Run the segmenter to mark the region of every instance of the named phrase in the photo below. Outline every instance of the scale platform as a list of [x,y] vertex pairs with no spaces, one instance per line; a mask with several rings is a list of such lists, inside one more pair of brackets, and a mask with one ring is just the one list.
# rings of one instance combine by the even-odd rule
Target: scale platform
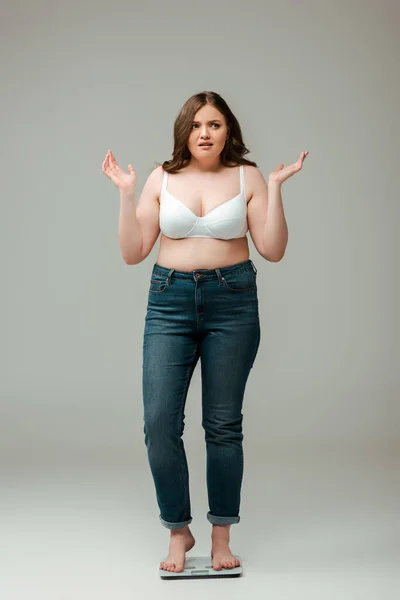
[[240,556],[235,555],[238,560],[240,560],[240,566],[229,569],[222,569],[217,571],[212,568],[211,557],[191,557],[186,559],[183,571],[178,573],[159,569],[159,574],[161,579],[170,580],[192,578],[190,579],[210,578],[239,577],[243,574],[242,563]]

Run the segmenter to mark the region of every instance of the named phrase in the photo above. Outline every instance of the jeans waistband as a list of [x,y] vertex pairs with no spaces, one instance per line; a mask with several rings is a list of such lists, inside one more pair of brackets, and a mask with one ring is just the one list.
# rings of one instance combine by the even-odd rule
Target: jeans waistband
[[198,269],[191,271],[180,271],[173,268],[170,269],[162,266],[157,263],[154,264],[153,269],[153,274],[158,274],[161,276],[165,276],[171,279],[171,277],[183,279],[187,279],[200,278],[204,280],[220,279],[221,276],[228,275],[231,273],[235,273],[252,269],[255,274],[257,273],[257,269],[251,259],[228,266],[211,269]]

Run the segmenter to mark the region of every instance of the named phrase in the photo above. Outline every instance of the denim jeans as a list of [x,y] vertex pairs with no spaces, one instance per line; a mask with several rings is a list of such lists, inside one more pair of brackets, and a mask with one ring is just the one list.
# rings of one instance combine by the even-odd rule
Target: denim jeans
[[260,341],[260,328],[257,289],[257,270],[250,259],[234,265],[213,269],[200,269],[188,272],[169,269],[154,263],[149,287],[147,311],[144,328],[142,378],[145,446],[155,487],[161,522],[168,530],[181,528],[192,522],[188,466],[182,437],[184,429],[184,410],[191,377],[199,358],[201,362],[202,400],[202,426],[205,432],[206,452],[206,475],[209,510],[206,517],[211,524],[228,525],[238,523],[244,463],[243,457],[242,408],[246,383],[257,354]]

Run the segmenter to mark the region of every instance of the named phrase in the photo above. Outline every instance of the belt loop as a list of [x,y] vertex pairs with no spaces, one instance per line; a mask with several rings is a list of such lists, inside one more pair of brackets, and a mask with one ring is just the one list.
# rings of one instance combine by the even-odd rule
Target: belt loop
[[254,264],[251,259],[249,259],[252,267],[255,274],[257,274],[257,270]]
[[219,268],[216,268],[215,271],[217,274],[219,282],[219,285],[222,285],[222,276]]
[[171,285],[171,277],[173,273],[176,270],[173,268],[171,269],[170,269],[168,274],[167,277],[167,285]]

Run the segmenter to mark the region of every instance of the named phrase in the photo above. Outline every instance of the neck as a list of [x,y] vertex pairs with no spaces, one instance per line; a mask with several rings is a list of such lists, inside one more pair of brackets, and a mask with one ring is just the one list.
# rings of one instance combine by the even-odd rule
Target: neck
[[202,172],[216,172],[220,170],[222,166],[222,164],[219,157],[215,158],[206,159],[200,160],[192,156],[187,166],[191,171]]

